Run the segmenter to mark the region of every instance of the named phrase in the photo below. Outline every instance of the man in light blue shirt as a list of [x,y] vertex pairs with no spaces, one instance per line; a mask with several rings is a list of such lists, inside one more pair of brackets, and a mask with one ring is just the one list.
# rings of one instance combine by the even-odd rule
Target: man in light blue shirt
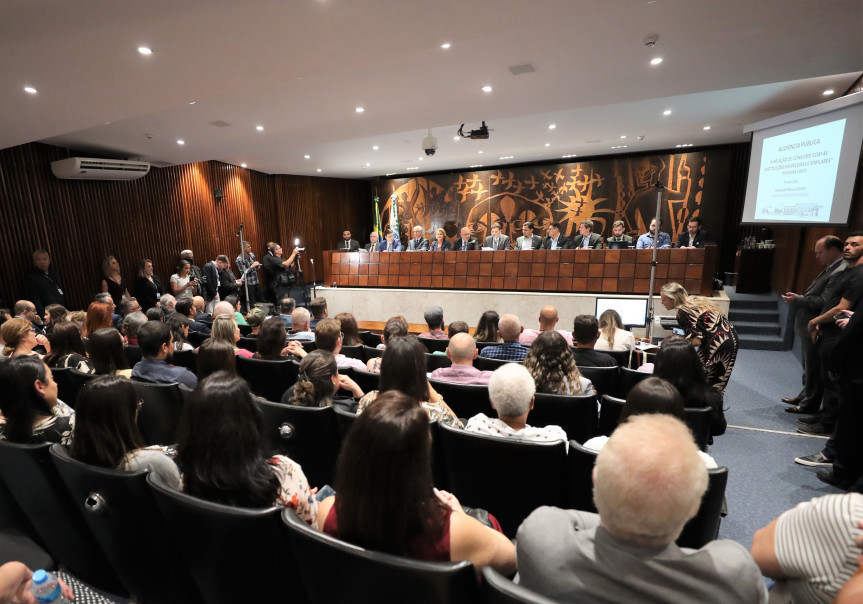
[[[646,249],[653,248],[655,244],[656,230],[656,220],[655,218],[650,222],[649,232],[639,236],[636,247],[636,249]],[[659,232],[656,245],[660,248],[669,248],[671,245],[671,240],[669,234],[661,231]],[[660,229],[662,225],[662,222],[660,218]]]

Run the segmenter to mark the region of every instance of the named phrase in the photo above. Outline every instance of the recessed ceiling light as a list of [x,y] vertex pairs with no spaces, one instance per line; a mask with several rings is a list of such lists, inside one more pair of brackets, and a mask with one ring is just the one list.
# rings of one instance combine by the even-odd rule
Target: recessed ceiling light
[[379,146],[377,145],[375,145],[371,148],[375,151],[379,150]]
[[654,65],[659,65],[664,60],[660,57],[656,57],[652,59],[651,58],[650,64],[656,66]]
[[457,135],[453,137],[454,142],[455,141],[459,141],[461,137]]
[[418,161],[422,161],[425,159],[422,157],[418,157]]
[[828,89],[823,92],[823,95],[828,96],[834,94],[834,90],[832,89]]
[[241,166],[243,168],[247,168],[247,164],[246,163],[242,163]]
[[38,92],[37,89],[34,88],[29,86],[25,86],[27,87],[24,87],[24,91],[30,94],[35,94]]
[[264,129],[265,128],[261,125],[257,125],[259,126],[256,126],[256,130],[259,131],[263,131]]
[[511,155],[507,155],[509,156],[500,156],[499,159],[501,160],[505,160],[512,159],[515,157]]
[[712,129],[710,125],[707,125],[703,127],[703,130],[707,131]]
[[187,104],[192,105],[196,104],[196,101],[192,101]]
[[553,123],[551,124],[549,124],[548,127],[549,130],[553,130],[556,129],[557,125]]
[[618,138],[622,139],[626,139],[627,137],[626,135],[622,135]]
[[185,141],[181,139],[178,139],[177,142],[178,145],[184,145],[185,143]]
[[310,155],[309,154],[305,154],[304,157],[306,159],[310,159]]
[[365,165],[366,167],[370,167],[371,165],[370,161],[369,163],[368,161]]
[[612,146],[609,148],[614,149],[619,149],[626,148],[629,146],[625,145],[620,145],[616,146]]
[[664,111],[663,110],[663,115],[666,116],[670,115],[673,112],[669,109],[668,109]]
[[479,154],[483,154],[484,152],[483,150],[479,150],[478,153]]
[[544,146],[546,147],[550,147],[551,145],[551,143],[545,143]]
[[358,113],[362,113],[365,111],[364,107],[356,107],[355,110]]
[[451,46],[452,45],[448,42],[441,44],[441,48],[444,49],[449,49]]
[[694,145],[693,143],[688,143],[684,144],[680,144],[674,146],[677,148],[686,147],[690,147]]
[[563,158],[570,158],[575,157],[578,155],[576,154],[567,154],[560,156]]
[[471,168],[476,168],[483,167],[483,164],[477,164],[469,166]]
[[318,168],[317,170],[316,168],[316,172],[320,173],[321,171],[322,173],[322,169]]
[[141,46],[137,49],[140,54],[147,56],[145,55],[151,55],[153,52],[151,48],[143,46]]
[[482,91],[488,93],[492,92],[493,88],[489,85],[487,85],[482,87]]

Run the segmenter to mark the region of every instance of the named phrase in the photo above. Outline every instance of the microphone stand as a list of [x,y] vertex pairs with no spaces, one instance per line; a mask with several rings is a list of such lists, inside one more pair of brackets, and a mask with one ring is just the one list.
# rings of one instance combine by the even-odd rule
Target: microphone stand
[[[242,271],[241,278],[243,281],[245,291],[246,313],[250,312],[251,308],[249,302],[249,297],[248,284],[246,276],[248,269],[248,267]],[[240,256],[241,260],[245,261],[244,253],[243,236],[244,224],[240,223],[237,235],[240,241]]]
[[652,343],[655,313],[653,306],[655,276],[657,263],[658,247],[658,243],[660,231],[660,216],[664,185],[658,181],[655,185],[657,192],[655,219],[656,229],[654,235],[654,240],[649,287],[647,310],[648,315],[647,336],[650,343]]
[[316,273],[314,259],[310,257],[311,266],[312,264],[313,275],[312,292],[312,296],[316,298],[317,297],[316,288]]

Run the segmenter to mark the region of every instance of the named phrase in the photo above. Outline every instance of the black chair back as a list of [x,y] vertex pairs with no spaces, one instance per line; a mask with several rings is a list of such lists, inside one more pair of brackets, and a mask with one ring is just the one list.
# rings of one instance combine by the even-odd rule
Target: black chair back
[[478,352],[482,350],[484,348],[488,346],[492,346],[501,344],[503,342],[481,342],[477,341],[476,343],[476,347]]
[[90,380],[97,376],[94,374],[89,374],[81,372],[73,368],[58,368],[52,370],[52,375],[58,386],[58,398],[71,407],[75,408],[78,393],[83,386]]
[[188,333],[187,338],[190,343],[193,347],[197,349],[202,343],[210,337],[210,336],[194,330],[190,330]]
[[479,588],[475,568],[468,562],[426,562],[370,551],[341,541],[309,527],[288,509],[283,512],[284,532],[291,541],[296,561],[307,584],[311,602],[315,603],[350,602],[356,604],[390,602],[457,604],[473,604],[479,600]]
[[261,427],[262,437],[271,454],[279,454],[286,455],[301,466],[310,485],[322,487],[327,484],[332,484],[341,443],[341,435],[333,407],[303,407],[258,400],[254,401],[261,413]]
[[710,435],[711,421],[711,410],[708,406],[704,408],[687,408],[684,410],[686,423],[692,432],[697,445],[703,451],[707,450]]
[[253,352],[256,352],[257,348],[257,338],[251,337],[241,337],[237,343],[237,347],[243,349]]
[[[248,509],[222,505],[199,499],[177,491],[162,483],[157,475],[149,474],[147,480],[170,530],[175,537],[180,552],[187,564],[198,590],[208,604],[278,601],[309,602],[307,597],[279,516],[283,508],[276,506],[264,509]],[[289,588],[291,597],[285,596]]]
[[418,337],[419,341],[423,343],[426,347],[429,353],[432,353],[436,351],[445,352],[447,347],[449,343],[449,339],[441,339]]
[[138,424],[147,445],[169,445],[176,443],[176,431],[183,408],[184,402],[177,383],[169,384],[158,384],[132,380],[138,398],[144,401],[138,415]]
[[482,585],[483,604],[554,604],[554,601],[531,591],[526,588],[514,583],[487,565],[482,571],[483,578]]
[[354,380],[362,390],[365,393],[378,389],[380,381],[380,374],[378,373],[361,370],[354,368],[353,371],[353,378]]
[[534,409],[529,413],[527,423],[532,426],[540,426],[557,425],[564,429],[569,439],[575,439],[582,443],[596,434],[597,410],[597,400],[595,395],[578,396],[537,393],[535,397]]
[[522,363],[521,361],[513,361],[489,358],[478,356],[474,360],[474,366],[478,369],[483,370],[494,371],[499,367],[506,364],[515,362]]
[[618,393],[608,393],[619,398],[625,399],[628,395],[629,392],[636,384],[645,379],[652,376],[652,373],[640,372],[636,370],[623,367],[620,370],[621,374],[620,387]]
[[203,601],[193,583],[188,580],[188,569],[178,552],[175,540],[164,521],[146,481],[147,470],[132,472],[91,466],[72,459],[64,447],[55,443],[50,450],[52,460],[95,539],[105,552],[114,570],[129,593],[139,601],[172,604]]
[[197,350],[187,350],[185,351],[173,351],[171,362],[174,365],[184,367],[188,369],[193,373],[197,374]]
[[303,349],[307,354],[317,349],[316,342],[313,340],[299,340],[300,343]]
[[597,453],[584,447],[575,440],[570,440],[569,451],[567,458],[566,497],[566,508],[592,512],[597,512],[593,499],[593,485],[592,474],[596,459]]
[[[522,521],[535,509],[542,505],[562,507],[564,503],[566,458],[566,446],[564,442],[536,442],[479,434],[440,425],[440,434],[444,460],[451,490],[463,505],[484,508],[497,517],[506,535],[513,539]],[[517,496],[513,495],[512,476],[530,476],[530,481],[537,487],[523,490]]]
[[252,332],[252,326],[248,325],[238,324],[240,331],[241,336],[245,338],[246,337],[250,336]]
[[633,367],[637,368],[638,364],[639,352],[638,350],[595,350],[598,352],[611,356],[620,367]]
[[135,364],[143,358],[142,352],[139,346],[133,345],[127,345],[124,349],[130,368],[133,368]]
[[0,477],[51,555],[58,563],[67,567],[74,575],[100,589],[119,595],[127,594],[103,552],[94,539],[52,462],[49,453],[50,443],[36,444],[19,444],[0,439]]
[[430,373],[437,369],[442,368],[450,367],[452,363],[448,356],[439,354],[425,353],[427,370]]
[[381,344],[382,342],[380,334],[367,331],[360,331],[358,333],[365,346],[368,347],[374,348]]
[[274,361],[237,356],[236,365],[238,374],[246,380],[253,393],[270,401],[280,401],[283,393],[297,381],[297,366],[290,359]]
[[362,360],[367,363],[369,359],[378,357],[382,357],[384,350],[375,348],[367,346],[363,346],[363,355]]
[[[620,414],[625,403],[625,400],[607,395],[602,395],[599,416],[599,421],[598,434],[606,436],[610,436],[619,423]],[[582,443],[586,440],[575,439]]]
[[723,467],[708,469],[708,488],[703,497],[698,513],[685,526],[682,533],[676,541],[678,546],[699,549],[709,542],[717,538],[721,521],[721,513],[723,506],[728,477],[728,467]]
[[488,389],[487,385],[459,384],[437,380],[429,380],[432,386],[443,398],[447,405],[453,410],[457,417],[468,419],[479,413],[484,413],[491,416],[494,412],[490,402]]
[[619,391],[619,373],[620,369],[617,365],[613,367],[577,367],[582,376],[588,379],[592,382],[598,397],[604,394],[609,394],[616,396]]
[[354,423],[358,417],[356,413],[353,413],[338,407],[333,407],[335,414],[337,424],[342,442],[343,442]]
[[346,357],[356,359],[364,362],[363,349],[363,345],[357,345],[353,346],[342,346],[340,353],[346,356]]
[[29,568],[52,570],[56,568],[56,563],[39,542],[39,537],[2,480],[0,480],[0,565],[13,561],[20,561]]

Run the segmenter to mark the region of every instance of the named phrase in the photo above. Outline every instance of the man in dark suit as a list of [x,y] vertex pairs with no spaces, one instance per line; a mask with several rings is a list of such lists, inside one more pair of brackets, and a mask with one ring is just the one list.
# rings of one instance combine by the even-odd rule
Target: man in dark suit
[[43,249],[36,249],[32,255],[34,268],[28,276],[29,299],[35,304],[37,316],[42,317],[45,313],[45,307],[54,304],[66,305],[65,294],[58,274],[51,262],[49,253]]
[[478,250],[479,248],[477,239],[471,236],[470,229],[464,226],[461,230],[459,238],[455,240],[453,247],[453,251],[461,251]]
[[573,354],[576,365],[580,367],[611,367],[617,364],[613,356],[594,350],[594,346],[600,334],[598,320],[592,315],[577,315],[574,320],[572,336],[575,347]]
[[676,247],[681,248],[703,248],[706,241],[706,231],[701,230],[702,222],[701,218],[696,216],[690,218],[687,224],[687,232],[679,234]]
[[429,241],[423,237],[423,227],[417,225],[412,228],[413,238],[408,243],[407,252],[419,251],[429,251]]
[[365,250],[371,252],[380,251],[380,243],[378,239],[378,233],[373,231],[370,235],[370,243],[365,245]]
[[569,243],[569,239],[560,232],[560,222],[552,222],[547,229],[547,236],[543,242],[543,248],[549,250],[561,250],[566,248]]
[[495,250],[510,250],[510,240],[509,236],[501,234],[501,228],[499,223],[494,223],[491,228],[491,235],[485,238],[483,245],[484,248],[491,248]]
[[606,238],[606,243],[609,244],[616,243],[618,247],[625,246],[630,248],[633,244],[633,238],[629,235],[625,234],[625,223],[621,219],[613,223],[611,236]]
[[600,249],[604,248],[601,235],[593,232],[594,223],[590,220],[585,220],[580,222],[579,227],[579,235],[576,235],[572,240],[569,248],[576,249],[581,248]]
[[351,238],[351,234],[350,230],[344,230],[343,233],[343,239],[339,243],[337,247],[338,251],[348,251],[352,252],[359,251],[360,247],[359,242]]
[[219,282],[218,289],[219,299],[223,300],[230,295],[238,293],[240,282],[230,269],[230,261],[226,255],[219,255],[216,260],[216,264],[219,272]]
[[542,238],[538,235],[534,235],[534,222],[528,221],[523,224],[522,231],[523,235],[516,240],[516,249],[521,250],[531,250],[540,249],[542,246]]

